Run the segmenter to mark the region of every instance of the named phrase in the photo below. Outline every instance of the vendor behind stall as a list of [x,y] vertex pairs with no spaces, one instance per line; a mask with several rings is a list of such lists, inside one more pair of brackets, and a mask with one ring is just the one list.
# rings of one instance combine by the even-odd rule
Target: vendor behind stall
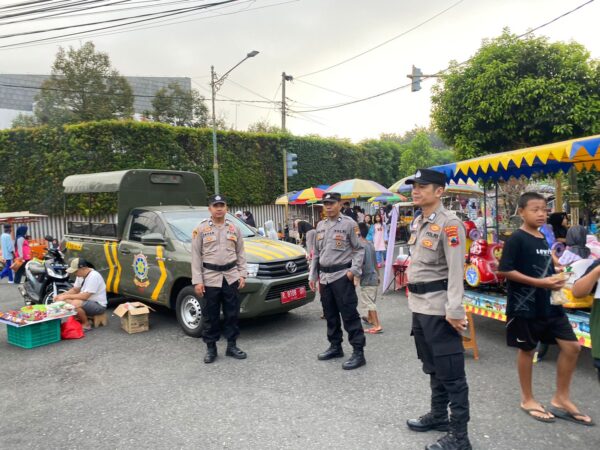
[[100,273],[90,267],[87,261],[82,258],[76,258],[71,261],[70,267],[65,270],[70,274],[75,274],[77,278],[73,287],[68,291],[54,297],[54,301],[64,301],[71,304],[76,307],[77,318],[82,324],[85,330],[90,330],[91,326],[88,322],[88,316],[94,316],[102,314],[106,311],[107,304],[106,287],[105,283]]

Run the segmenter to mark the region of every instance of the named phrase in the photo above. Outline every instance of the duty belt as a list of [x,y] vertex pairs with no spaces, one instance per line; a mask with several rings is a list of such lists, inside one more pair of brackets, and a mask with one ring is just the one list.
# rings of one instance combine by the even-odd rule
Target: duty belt
[[424,294],[434,292],[447,290],[448,286],[448,280],[446,279],[428,282],[410,283],[409,282],[408,287],[409,292],[416,294]]
[[352,262],[347,262],[349,263],[336,265],[326,267],[322,266],[319,265],[319,270],[324,273],[333,273],[338,272],[342,270],[351,268],[352,266]]
[[224,265],[217,265],[209,263],[203,262],[203,267],[210,270],[222,272],[227,271],[233,268],[237,265],[237,261],[234,261]]

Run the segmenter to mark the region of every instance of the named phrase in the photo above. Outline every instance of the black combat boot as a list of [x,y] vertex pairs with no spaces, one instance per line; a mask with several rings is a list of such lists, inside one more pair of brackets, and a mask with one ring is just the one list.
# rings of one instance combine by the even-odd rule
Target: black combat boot
[[209,364],[214,362],[217,357],[217,348],[216,343],[212,342],[214,343],[207,343],[207,350],[204,359],[204,363]]
[[343,357],[344,353],[341,345],[339,344],[331,344],[330,346],[325,352],[318,354],[318,360],[325,361],[325,360],[329,360],[335,358]]
[[352,370],[360,367],[366,364],[366,360],[364,356],[364,353],[362,349],[354,349],[354,350],[350,359],[342,364],[342,368],[345,370]]
[[468,438],[467,428],[467,424],[459,424],[451,419],[450,424],[450,431],[436,442],[425,447],[428,450],[472,450],[472,447]]
[[448,416],[436,416],[431,412],[421,416],[417,419],[411,419],[407,420],[407,425],[411,430],[419,432],[426,432],[431,430],[444,431],[449,431],[449,423]]
[[236,359],[245,359],[247,358],[247,354],[236,346],[236,341],[228,341],[228,343],[226,351],[226,356],[230,356]]

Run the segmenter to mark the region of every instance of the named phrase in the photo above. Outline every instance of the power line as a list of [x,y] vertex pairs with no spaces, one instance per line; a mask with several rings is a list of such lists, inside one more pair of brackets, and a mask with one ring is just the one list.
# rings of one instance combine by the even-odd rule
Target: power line
[[320,89],[333,93],[337,94],[341,96],[353,99],[354,99],[358,98],[332,89],[321,86],[311,83],[305,81],[300,79],[295,79],[292,81],[297,81],[304,84]]
[[[104,96],[124,96],[129,95],[124,93],[112,93],[92,91],[82,91],[70,89],[53,88],[49,87],[34,86],[0,83],[0,87],[3,87],[19,89],[26,89],[44,91],[44,90],[61,92],[66,93],[79,93],[87,95]],[[274,103],[270,101],[235,99],[228,98],[226,99],[216,99],[216,101],[227,102],[252,103]],[[155,98],[159,96],[155,95],[133,94],[132,92],[131,96],[137,98]],[[190,97],[178,97],[165,94],[169,98],[180,100],[186,100]],[[207,98],[202,97],[204,101]]]
[[83,31],[45,38],[0,46],[0,48],[13,48],[27,44],[47,41],[56,39],[62,37],[78,36],[92,32],[115,28],[154,20],[161,18],[188,13],[192,11],[211,8],[211,7],[238,1],[239,0],[223,0],[221,1],[191,8],[186,8],[154,17],[146,17],[146,18],[128,22],[123,24],[117,24],[98,28],[91,30]]
[[358,58],[387,44],[399,38],[404,36],[428,23],[462,3],[465,0],[460,0],[447,8],[432,16],[426,20],[403,32],[379,44],[351,57],[321,69],[298,76],[295,79],[306,77],[332,69]]
[[[348,102],[326,106],[305,110],[296,110],[291,112],[299,113],[314,112],[334,109],[366,101],[386,95],[412,86],[412,80],[411,82],[373,95]],[[596,0],[588,0],[588,1],[537,27],[519,35],[516,37],[519,39],[528,35],[555,22],[560,19],[565,17],[574,12],[591,3]],[[436,75],[442,74],[448,71],[452,67],[457,67],[455,66],[450,66],[437,72]],[[473,59],[473,56],[467,60],[457,65],[459,66],[464,65]],[[431,78],[433,77],[423,77],[423,79]]]
[[[0,46],[0,50],[7,49],[17,49],[70,41],[75,39],[106,36],[132,32],[179,24],[199,21],[217,17],[237,14],[252,11],[274,7],[291,3],[299,2],[301,0],[286,0],[278,3],[252,8],[248,8],[228,13],[220,13],[209,16],[184,20],[177,20],[174,18],[169,18],[161,20],[156,19],[153,25],[134,25],[126,24],[116,25],[123,29],[116,31],[107,31],[95,33],[95,31],[101,31],[116,27],[107,27],[75,33],[60,35],[42,39],[11,44],[6,46]],[[199,12],[185,13],[185,15],[205,14],[204,10]],[[231,7],[231,5],[227,5],[220,8],[216,7],[211,9],[211,11]],[[247,0],[253,2],[259,0]]]

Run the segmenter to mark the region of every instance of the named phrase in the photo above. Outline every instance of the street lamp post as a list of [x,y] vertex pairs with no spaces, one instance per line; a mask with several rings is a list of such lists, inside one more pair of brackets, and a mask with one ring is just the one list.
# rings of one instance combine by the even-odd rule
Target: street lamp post
[[215,100],[216,94],[229,74],[236,68],[248,59],[256,56],[260,52],[254,50],[245,55],[247,56],[220,77],[218,78],[213,66],[211,66],[211,82],[212,104],[212,130],[213,152],[213,162],[214,186],[215,194],[220,194],[219,183],[219,170],[217,144],[216,125]]

